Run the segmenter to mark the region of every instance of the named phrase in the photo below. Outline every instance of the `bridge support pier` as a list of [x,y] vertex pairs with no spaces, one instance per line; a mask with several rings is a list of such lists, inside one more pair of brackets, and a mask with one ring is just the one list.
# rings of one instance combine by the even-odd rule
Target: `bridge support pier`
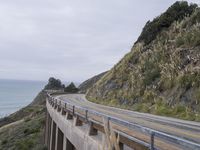
[[51,145],[50,139],[51,141],[51,127],[52,129],[51,122],[52,124],[52,119],[48,113],[49,117],[48,124],[48,135],[47,139],[48,137],[47,146],[48,150],[50,149],[50,143]]
[[66,138],[64,136],[63,141],[63,150],[76,150],[72,143]]
[[48,139],[49,133],[49,115],[47,111],[46,114],[46,119],[45,132],[45,146],[48,146],[48,142],[49,138]]
[[51,128],[52,118],[51,118],[49,113],[47,111],[46,114],[46,118],[45,133],[45,145],[49,150],[50,148],[50,144],[51,132]]
[[66,149],[69,150],[76,150],[76,149],[71,142],[67,139],[66,140]]
[[62,150],[63,148],[63,138],[64,136],[62,132],[57,125],[56,129],[56,133],[55,146],[55,150]]
[[119,141],[119,146],[120,150],[124,150],[124,144],[120,142]]
[[67,140],[65,135],[63,138],[63,150],[67,150],[67,146],[66,148],[67,144]]
[[50,150],[55,150],[55,146],[56,134],[56,124],[52,119],[51,128],[51,132],[50,145]]

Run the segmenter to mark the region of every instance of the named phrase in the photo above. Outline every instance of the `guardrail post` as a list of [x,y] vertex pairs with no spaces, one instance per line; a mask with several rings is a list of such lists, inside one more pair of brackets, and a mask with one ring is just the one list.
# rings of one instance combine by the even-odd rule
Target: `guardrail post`
[[66,102],[63,109],[63,107],[61,108],[62,110],[61,109],[62,113],[60,114],[65,115],[66,115],[66,110],[67,112],[66,107]]
[[85,110],[85,117],[87,123],[88,120],[88,110]]
[[61,111],[62,113],[60,114],[65,115],[66,115],[66,110],[64,108],[60,108],[62,109]]
[[55,102],[55,101],[52,100],[53,106],[54,110],[56,105]]
[[75,115],[75,106],[73,104],[73,115]]
[[155,133],[153,131],[151,134],[151,143],[150,147],[151,145],[150,150],[154,150],[154,139]]
[[60,112],[62,108],[61,107],[61,101],[59,101],[57,111]]
[[54,109],[55,105],[55,104],[53,100],[51,100],[52,106]]
[[112,149],[113,147],[111,139],[110,124],[110,118],[108,117],[103,117],[103,123],[105,134],[106,141],[109,149]]
[[55,103],[54,108],[55,110],[57,107],[57,100],[58,99],[54,100],[54,105]]

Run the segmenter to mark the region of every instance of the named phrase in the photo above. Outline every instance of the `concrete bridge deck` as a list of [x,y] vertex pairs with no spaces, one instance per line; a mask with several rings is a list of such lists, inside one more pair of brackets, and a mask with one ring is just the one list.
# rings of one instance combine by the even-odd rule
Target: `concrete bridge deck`
[[[51,119],[50,122],[52,127],[52,120],[57,125],[62,137],[68,137],[60,139],[65,139],[61,144],[66,150],[66,143],[71,144],[71,146],[79,150],[111,149],[161,149],[165,150],[192,149],[200,149],[200,123],[196,122],[186,121],[181,120],[172,118],[164,117],[124,110],[100,105],[96,104],[90,102],[85,99],[84,95],[80,94],[69,94],[65,95],[57,95],[52,98],[55,103],[47,103],[48,114]],[[58,147],[59,144],[54,143],[52,147]],[[50,145],[52,145],[52,141],[49,141]],[[89,109],[90,113],[86,113]],[[49,149],[53,150],[51,149],[53,148],[49,146]],[[49,145],[47,139],[47,145]],[[112,118],[109,122],[110,117]]]

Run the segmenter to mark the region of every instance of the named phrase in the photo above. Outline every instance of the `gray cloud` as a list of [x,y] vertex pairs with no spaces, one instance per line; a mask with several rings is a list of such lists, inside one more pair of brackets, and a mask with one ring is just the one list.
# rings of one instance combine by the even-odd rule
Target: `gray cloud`
[[109,69],[123,57],[128,52],[140,33],[146,21],[152,19],[165,10],[175,1],[173,0],[166,0],[161,2],[160,0],[110,0],[54,0],[9,0],[0,2],[0,18],[1,22],[0,27],[0,78],[30,79],[37,80],[47,80],[47,77],[54,76],[63,80],[67,80],[82,81],[96,74]]

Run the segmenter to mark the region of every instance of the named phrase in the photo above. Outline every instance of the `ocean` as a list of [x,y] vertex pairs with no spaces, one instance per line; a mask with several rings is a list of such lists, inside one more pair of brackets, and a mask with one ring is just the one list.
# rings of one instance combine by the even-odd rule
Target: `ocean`
[[24,107],[30,103],[42,89],[45,86],[46,82],[40,81],[30,81],[18,80],[14,80],[0,79],[0,118],[7,116],[12,113]]

